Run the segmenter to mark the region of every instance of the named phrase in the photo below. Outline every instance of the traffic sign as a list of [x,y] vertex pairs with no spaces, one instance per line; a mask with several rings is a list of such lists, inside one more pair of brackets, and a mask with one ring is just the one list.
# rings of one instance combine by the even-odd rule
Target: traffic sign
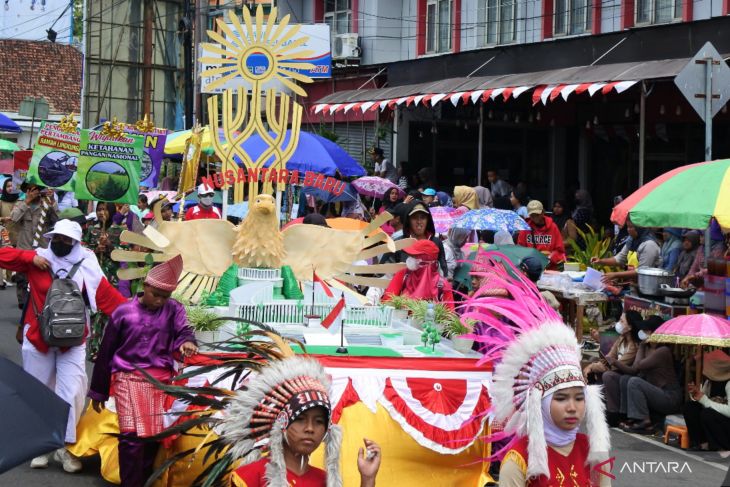
[[730,69],[711,42],[707,42],[674,79],[676,85],[703,121],[707,122],[706,117],[706,102],[705,98],[707,81],[707,62],[711,62],[711,79],[710,90],[712,94],[710,110],[710,117],[714,117],[730,99]]

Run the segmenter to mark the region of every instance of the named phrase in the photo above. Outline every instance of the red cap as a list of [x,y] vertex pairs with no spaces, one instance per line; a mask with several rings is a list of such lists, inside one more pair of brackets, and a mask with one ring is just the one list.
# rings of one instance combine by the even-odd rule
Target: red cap
[[431,260],[437,260],[439,253],[439,247],[435,243],[430,240],[424,239],[425,240],[420,240],[408,247],[404,249],[407,254],[420,257],[424,259]]
[[148,272],[144,282],[149,285],[158,289],[165,291],[173,292],[177,288],[178,281],[183,269],[183,261],[181,255],[177,255],[171,259],[161,264],[154,267]]

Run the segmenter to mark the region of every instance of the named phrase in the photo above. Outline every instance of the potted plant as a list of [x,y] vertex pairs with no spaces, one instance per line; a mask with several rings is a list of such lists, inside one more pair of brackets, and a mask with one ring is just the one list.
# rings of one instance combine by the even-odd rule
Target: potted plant
[[473,330],[473,320],[467,320],[466,326],[458,315],[454,315],[452,319],[444,325],[444,334],[453,342],[453,348],[459,352],[465,354],[471,352],[474,340],[469,338],[462,338],[462,335],[470,334]]
[[591,260],[594,257],[601,259],[608,256],[612,240],[609,237],[603,238],[604,230],[602,227],[597,233],[590,225],[587,225],[588,230],[584,232],[581,229],[575,228],[579,238],[584,244],[583,246],[579,245],[577,241],[569,238],[567,242],[571,250],[571,254],[570,258],[572,262],[577,262],[580,266],[581,270],[585,270],[588,267],[592,267]]
[[[415,326],[420,328],[425,320],[429,304],[433,304],[429,301],[423,300],[414,300],[410,299],[406,305],[409,309]],[[434,315],[434,323],[439,329],[443,330],[445,325],[455,318],[457,315],[442,303],[433,303]]]
[[200,343],[207,344],[214,343],[219,341],[219,329],[224,325],[225,321],[219,319],[219,316],[212,309],[200,306],[186,306],[186,313],[188,322],[194,330],[196,338]]
[[386,302],[385,305],[394,308],[392,315],[392,319],[403,321],[407,320],[409,315],[409,310],[408,305],[411,299],[403,296],[395,295],[391,295],[389,301]]

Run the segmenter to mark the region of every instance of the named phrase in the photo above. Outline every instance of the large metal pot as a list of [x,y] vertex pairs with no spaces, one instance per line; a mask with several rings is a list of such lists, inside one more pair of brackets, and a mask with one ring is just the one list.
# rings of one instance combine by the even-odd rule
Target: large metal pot
[[637,270],[638,276],[638,286],[640,294],[655,296],[662,296],[661,285],[665,284],[671,287],[674,285],[675,278],[675,274],[660,268],[641,268]]

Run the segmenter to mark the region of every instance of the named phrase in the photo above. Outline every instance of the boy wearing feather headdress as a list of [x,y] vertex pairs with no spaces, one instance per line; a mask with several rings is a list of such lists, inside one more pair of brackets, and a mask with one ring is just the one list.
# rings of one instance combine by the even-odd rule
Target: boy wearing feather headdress
[[174,354],[178,352],[182,355],[189,356],[198,352],[192,328],[188,325],[184,306],[169,297],[175,289],[183,266],[182,259],[179,255],[149,271],[144,282],[144,292],[118,307],[112,315],[105,330],[94,369],[89,394],[95,411],[100,412],[110,395],[114,395],[121,435],[119,442],[119,460],[121,483],[126,487],[142,486],[151,473],[158,445],[152,442],[141,442],[140,438],[156,435],[164,429],[163,420],[165,393],[150,383],[140,369],[161,382],[168,382],[174,374]]

